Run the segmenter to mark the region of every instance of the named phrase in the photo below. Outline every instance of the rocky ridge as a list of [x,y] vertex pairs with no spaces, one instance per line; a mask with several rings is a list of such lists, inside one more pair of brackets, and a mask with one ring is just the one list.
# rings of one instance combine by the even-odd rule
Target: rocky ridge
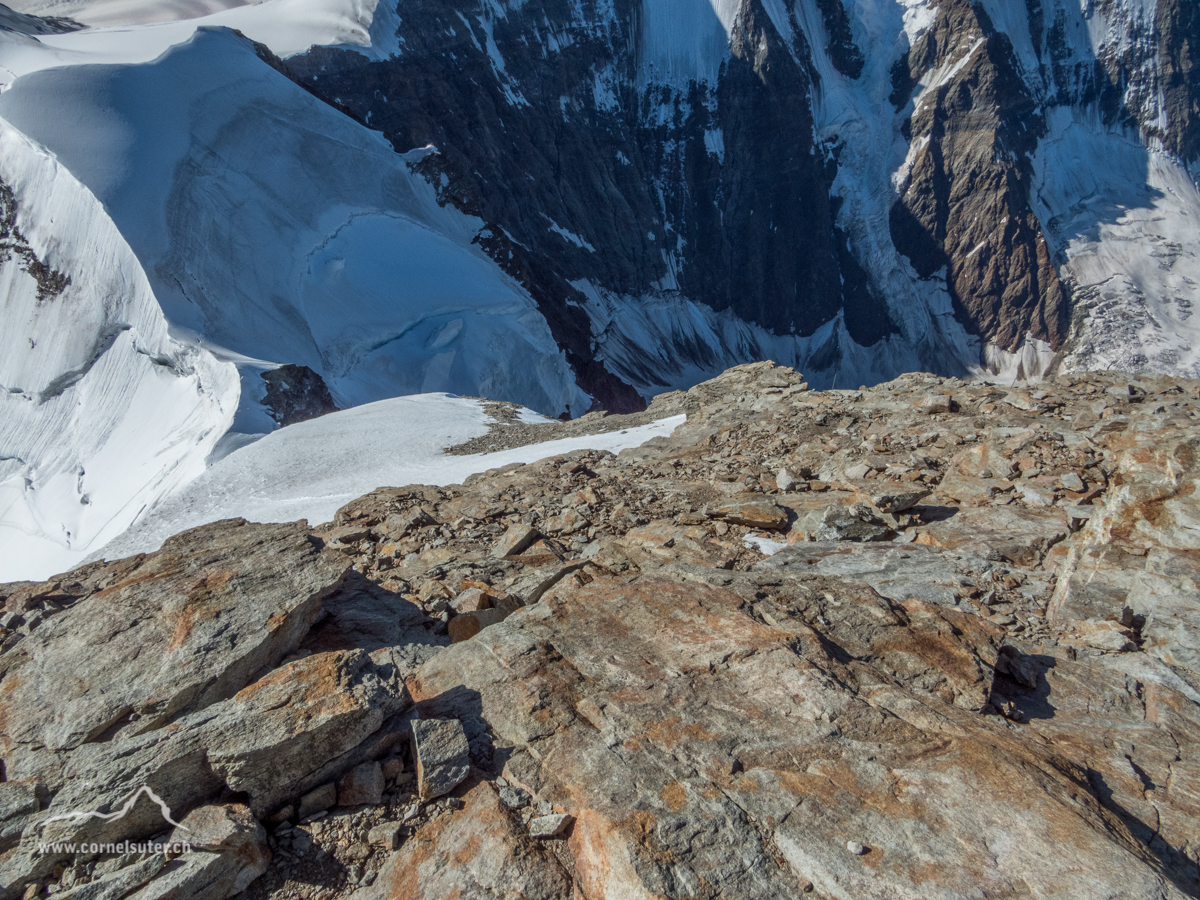
[[[471,476],[463,485],[383,487],[347,505],[327,524],[256,525],[231,520],[180,534],[154,554],[86,566],[45,583],[4,585],[0,669],[0,897],[274,898],[527,897],[1184,897],[1200,892],[1195,826],[1200,809],[1200,595],[1197,576],[1200,382],[1102,373],[1005,386],[912,374],[863,391],[811,391],[794,370],[758,362],[656,400],[642,417],[688,414],[674,434],[617,455],[589,450]],[[511,444],[555,430],[621,427],[633,418],[596,414],[561,426],[498,422],[492,440]],[[143,842],[124,852],[69,852],[66,842]],[[190,842],[189,852],[143,850],[149,840]],[[141,788],[169,807],[175,828]]]

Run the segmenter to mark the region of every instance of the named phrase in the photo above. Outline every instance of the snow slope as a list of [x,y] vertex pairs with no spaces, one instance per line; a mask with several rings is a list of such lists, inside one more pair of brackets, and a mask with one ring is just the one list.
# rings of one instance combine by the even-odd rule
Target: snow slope
[[[95,198],[47,152],[0,119],[0,181],[11,191],[16,223],[35,261],[70,279],[59,293],[40,290],[31,256],[7,251],[0,257],[0,436],[0,581],[65,570],[124,530],[143,509],[202,472],[206,456],[231,423],[238,398],[237,372],[202,350],[173,341],[144,273],[125,240]],[[12,236],[9,247],[23,242]]]
[[342,408],[412,392],[445,391],[510,400],[550,414],[589,406],[532,299],[472,242],[483,222],[437,204],[433,186],[408,170],[426,150],[398,156],[380,136],[320,102],[264,64],[248,41],[224,29],[202,29],[149,64],[57,67],[24,75],[0,96],[0,114],[44,144],[101,199],[142,263],[170,324],[243,369],[243,408],[235,429],[251,434],[273,427],[257,403],[263,392],[258,374],[265,363],[303,363],[323,375]]
[[424,394],[375,402],[284,428],[228,455],[98,554],[110,559],[155,549],[169,536],[181,530],[236,515],[255,521],[291,521],[304,517],[314,524],[330,520],[339,507],[379,486],[461,483],[468,475],[515,462],[529,462],[583,448],[617,451],[672,432],[686,417],[676,416],[620,432],[563,439],[489,454],[458,456],[444,454],[443,449],[486,433],[490,421],[479,402],[446,394]]

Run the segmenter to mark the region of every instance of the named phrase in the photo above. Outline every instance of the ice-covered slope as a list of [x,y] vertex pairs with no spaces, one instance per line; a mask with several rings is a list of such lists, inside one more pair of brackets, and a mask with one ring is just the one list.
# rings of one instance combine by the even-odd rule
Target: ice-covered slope
[[47,152],[0,119],[0,407],[0,580],[42,576],[67,568],[125,529],[144,508],[203,471],[206,456],[231,423],[238,398],[237,372],[200,349],[173,342],[146,277],[125,240],[93,195]]
[[1051,117],[1051,127],[1035,158],[1037,177],[1034,197],[1049,238],[1065,260],[1065,270],[1072,283],[1080,326],[1066,348],[1064,364],[1078,370],[1114,369],[1200,377],[1200,318],[1194,315],[1200,299],[1200,188],[1182,161],[1162,148],[1146,145],[1134,132],[1108,127],[1096,116],[1060,108]]
[[[464,456],[444,454],[444,449],[488,432],[490,420],[479,401],[442,394],[424,394],[376,402],[286,427],[223,458],[98,554],[110,559],[155,549],[169,536],[189,527],[237,516],[260,522],[309,520],[313,525],[330,520],[340,506],[379,486],[461,483],[468,475],[517,462],[525,463],[583,448],[617,451],[639,445],[653,437],[670,434],[685,418],[680,415],[619,432],[573,437],[486,454]],[[525,413],[525,421],[541,421],[538,416]]]
[[143,264],[170,323],[242,365],[245,389],[239,431],[266,432],[272,426],[256,403],[263,392],[254,360],[307,365],[323,375],[341,407],[408,393],[439,390],[511,400],[550,414],[589,406],[532,299],[472,242],[484,223],[438,203],[434,187],[408,169],[425,151],[400,156],[378,135],[317,100],[263,63],[248,40],[226,30],[203,29],[150,64],[60,67],[27,74],[0,96],[0,114],[50,148],[67,167],[99,196]]

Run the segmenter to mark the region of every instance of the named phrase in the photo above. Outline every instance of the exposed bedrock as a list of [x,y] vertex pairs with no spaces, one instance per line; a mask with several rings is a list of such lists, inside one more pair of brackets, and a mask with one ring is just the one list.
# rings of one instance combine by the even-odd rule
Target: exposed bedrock
[[[383,487],[344,506],[330,523],[261,525],[229,520],[176,535],[157,553],[85,566],[48,582],[1,585],[0,896],[91,898],[351,898],[366,900],[454,896],[744,898],[1112,897],[1183,898],[1200,890],[1195,824],[1200,807],[1200,594],[1196,567],[1198,382],[1093,374],[1005,387],[913,374],[866,391],[811,391],[795,370],[763,363],[738,367],[691,390],[659,396],[646,413],[552,424],[496,423],[494,440],[518,446],[526,429],[572,434],[686,413],[676,432],[618,454],[588,450],[472,475],[464,485]],[[123,841],[177,845],[125,852],[76,848]]]

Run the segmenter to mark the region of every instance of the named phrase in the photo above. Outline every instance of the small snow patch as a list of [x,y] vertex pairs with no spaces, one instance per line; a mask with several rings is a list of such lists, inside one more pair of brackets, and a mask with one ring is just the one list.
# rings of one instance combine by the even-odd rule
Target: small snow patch
[[754,534],[749,534],[743,539],[746,546],[752,549],[757,549],[767,556],[771,556],[787,547],[786,543],[777,541],[762,535]]

